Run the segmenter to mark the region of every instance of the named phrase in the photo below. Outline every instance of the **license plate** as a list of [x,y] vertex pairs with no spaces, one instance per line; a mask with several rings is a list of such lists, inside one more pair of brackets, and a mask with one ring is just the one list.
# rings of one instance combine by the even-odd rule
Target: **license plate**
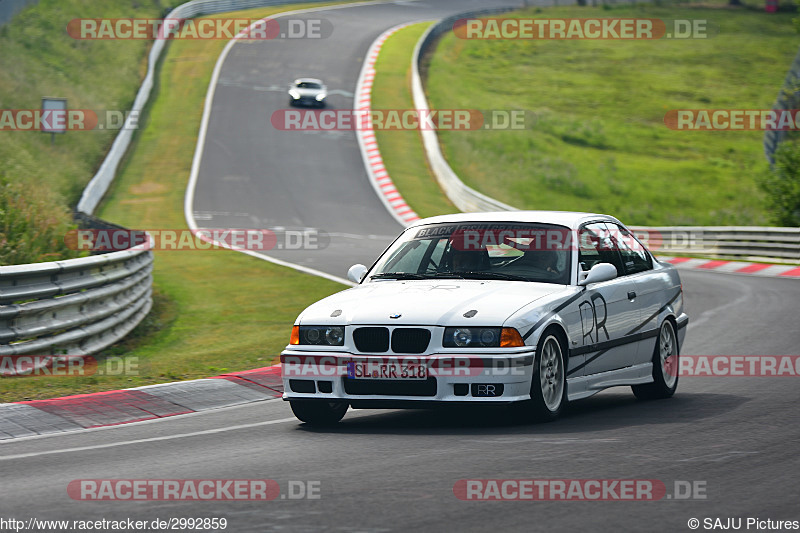
[[424,380],[428,378],[428,369],[425,364],[415,363],[402,363],[381,361],[379,362],[359,362],[347,362],[347,377],[354,379],[373,379],[396,380]]

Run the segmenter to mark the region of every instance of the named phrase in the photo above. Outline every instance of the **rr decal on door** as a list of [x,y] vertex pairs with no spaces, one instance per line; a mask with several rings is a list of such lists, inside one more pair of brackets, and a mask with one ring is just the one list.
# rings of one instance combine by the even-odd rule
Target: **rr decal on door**
[[[583,334],[583,344],[594,344],[600,342],[600,331],[603,330],[607,340],[611,339],[606,327],[607,315],[607,306],[604,297],[599,293],[593,293],[589,299],[582,302],[579,305]],[[601,303],[595,303],[598,299]]]

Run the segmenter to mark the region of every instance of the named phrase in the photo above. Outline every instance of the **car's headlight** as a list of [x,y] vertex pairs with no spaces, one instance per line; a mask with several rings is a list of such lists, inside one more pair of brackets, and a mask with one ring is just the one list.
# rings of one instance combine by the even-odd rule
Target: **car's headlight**
[[300,93],[297,91],[293,89],[292,89],[290,90],[289,91],[289,95],[294,99],[299,99],[300,97]]
[[317,101],[321,101],[326,98],[327,94],[325,93],[318,93],[315,98]]
[[443,347],[475,348],[478,347],[514,347],[525,346],[524,341],[518,332],[515,328],[483,327],[449,327],[445,329],[443,340]]
[[344,342],[344,327],[340,326],[293,326],[290,342],[293,345],[313,345],[342,346]]

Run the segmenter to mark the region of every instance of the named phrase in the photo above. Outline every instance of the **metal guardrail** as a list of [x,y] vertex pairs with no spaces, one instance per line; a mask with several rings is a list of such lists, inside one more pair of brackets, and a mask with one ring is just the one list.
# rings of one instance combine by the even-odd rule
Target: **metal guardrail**
[[[635,227],[636,234],[644,240],[655,253],[664,255],[677,254],[722,257],[730,259],[740,258],[800,262],[800,228],[764,227],[722,227]],[[516,208],[481,193],[463,183],[449,165],[443,156],[435,130],[420,130],[426,155],[436,178],[446,195],[463,212],[516,210]],[[510,9],[490,9],[466,12],[443,19],[428,28],[417,43],[412,58],[412,92],[415,108],[422,110],[429,110],[420,72],[423,58],[440,35],[453,29],[453,23],[460,19],[490,15],[510,11]],[[787,78],[786,87],[800,88],[800,55],[799,53]],[[779,98],[777,106],[784,101]],[[784,132],[767,132],[779,134]],[[765,151],[767,143],[765,136]]]
[[151,289],[153,256],[151,251],[143,249],[132,249],[72,260],[7,266],[0,266],[0,356],[25,354],[48,355],[56,354],[83,355],[95,353],[122,338],[146,316],[152,305]]
[[[799,50],[788,72],[783,85],[773,106],[772,109],[777,110],[788,110],[800,108],[800,52]],[[787,136],[789,132],[785,131],[771,130],[767,130],[764,135],[763,142],[765,154],[770,164],[774,164],[774,154],[778,146]]]
[[[150,51],[146,76],[137,94],[125,124],[116,137],[109,152],[97,172],[84,190],[77,207],[78,211],[92,215],[114,179],[119,164],[131,142],[134,129],[132,123],[136,121],[146,105],[154,83],[156,66],[167,39],[160,38],[155,40]],[[193,0],[177,7],[170,12],[165,19],[182,19],[237,10],[293,3],[317,3],[325,0]]]
[[654,253],[664,255],[692,255],[718,257],[731,259],[744,258],[751,260],[779,260],[785,262],[800,262],[800,228],[762,227],[637,227],[632,229],[637,236],[646,243]]

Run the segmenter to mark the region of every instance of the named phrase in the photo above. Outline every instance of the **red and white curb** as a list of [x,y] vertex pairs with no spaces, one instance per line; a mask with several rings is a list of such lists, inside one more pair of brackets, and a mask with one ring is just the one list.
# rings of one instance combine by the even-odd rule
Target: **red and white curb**
[[[420,219],[404,199],[395,186],[385,167],[378,146],[374,129],[359,129],[355,131],[369,179],[379,197],[390,213],[404,226]],[[394,33],[411,24],[403,24],[391,28],[382,34],[371,44],[356,85],[354,107],[357,112],[368,113],[371,109],[371,93],[374,80],[376,74],[375,65],[381,49],[386,40]]]
[[679,257],[672,257],[658,256],[659,260],[672,264],[680,269],[708,271],[718,273],[746,274],[760,276],[771,277],[800,278],[800,267],[793,265],[785,265],[719,260],[702,259]]
[[173,416],[276,398],[281,396],[283,390],[280,364],[274,366],[225,374],[211,378],[159,384],[136,388],[6,404],[0,404],[0,440],[124,424]]

